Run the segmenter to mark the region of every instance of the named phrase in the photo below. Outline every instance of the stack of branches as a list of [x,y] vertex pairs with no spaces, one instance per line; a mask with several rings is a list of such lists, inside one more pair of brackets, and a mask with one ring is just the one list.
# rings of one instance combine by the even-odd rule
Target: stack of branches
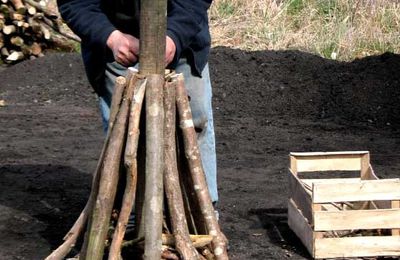
[[[209,259],[228,260],[226,238],[220,229],[207,186],[202,164],[183,76],[166,70],[165,75],[152,74],[145,76],[129,69],[128,76],[116,78],[110,114],[109,128],[100,158],[93,178],[92,189],[86,206],[73,226],[64,238],[64,243],[48,256],[47,260],[63,259],[75,245],[79,237],[83,237],[78,259],[100,260],[106,257],[110,260],[129,259],[140,259],[144,255],[144,259]],[[149,157],[149,146],[143,140],[143,132],[148,136],[153,129],[145,125],[153,118],[161,114],[163,118],[163,161],[162,165],[164,174],[159,186],[149,185],[145,170],[148,166],[144,161]],[[126,230],[128,220],[135,215],[135,227],[131,230]],[[161,199],[153,197],[156,192],[152,189],[160,189]],[[146,112],[141,112],[146,91]],[[160,218],[159,224],[153,225],[152,217]]]
[[74,42],[80,42],[79,38],[73,34],[66,28],[61,19],[56,6],[53,2],[47,2],[43,0],[0,0],[0,47],[2,60],[7,63],[12,63],[26,59],[33,59],[43,55],[42,50],[48,48],[59,48],[65,50],[74,50]]

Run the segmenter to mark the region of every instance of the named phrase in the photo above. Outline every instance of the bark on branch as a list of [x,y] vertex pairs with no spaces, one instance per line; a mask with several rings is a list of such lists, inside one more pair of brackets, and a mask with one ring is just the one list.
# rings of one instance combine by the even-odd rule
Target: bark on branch
[[178,251],[183,259],[190,260],[201,259],[189,236],[188,225],[186,219],[182,194],[180,184],[177,163],[176,138],[176,112],[175,101],[177,80],[173,80],[172,82],[168,82],[164,90],[165,125],[164,131],[165,139],[165,155],[164,184],[171,220],[173,234],[176,242],[175,244]]
[[126,84],[126,78],[120,77],[116,79],[115,90],[115,94],[113,95],[112,102],[110,117],[109,122],[109,128],[107,136],[104,142],[102,150],[93,176],[92,185],[91,191],[87,202],[84,208],[76,221],[73,226],[64,237],[64,243],[62,244],[48,256],[45,260],[56,260],[63,259],[71,250],[75,245],[78,238],[81,234],[90,215],[92,210],[95,198],[97,197],[100,177],[100,172],[103,162],[106,150],[109,142],[111,129],[112,130],[116,115],[113,111],[118,110]]
[[189,168],[193,184],[192,190],[193,189],[199,202],[203,219],[209,234],[213,236],[212,248],[217,260],[224,260],[228,259],[227,250],[227,241],[224,235],[221,231],[217,220],[208,189],[202,165],[201,158],[197,141],[197,135],[195,131],[187,93],[185,88],[183,75],[178,75],[177,94],[177,104],[181,129],[183,134],[185,151],[185,155],[188,161]]
[[144,255],[145,259],[161,259],[162,243],[161,238],[163,214],[163,174],[164,160],[163,156],[164,142],[163,136],[164,118],[163,97],[164,75],[152,74],[146,76],[147,80],[146,93],[146,156],[145,205],[144,214],[146,222],[144,227],[145,235],[145,250]]
[[95,201],[92,214],[92,221],[89,226],[87,240],[87,248],[86,252],[82,252],[86,259],[95,260],[101,260],[103,256],[106,238],[113,205],[117,189],[117,185],[119,177],[120,162],[123,146],[125,142],[125,135],[130,104],[133,94],[135,79],[133,79],[127,87],[118,113],[116,117],[116,121],[110,133],[110,141],[105,153],[99,186],[98,196]]
[[136,158],[139,138],[139,128],[140,116],[144,97],[146,80],[139,80],[136,85],[135,91],[131,105],[129,119],[128,135],[125,150],[125,164],[127,169],[126,176],[126,185],[121,209],[116,227],[114,232],[112,241],[109,252],[108,260],[117,260],[121,259],[120,253],[124,235],[125,235],[126,228],[132,209],[135,199],[136,194],[137,172],[137,162]]

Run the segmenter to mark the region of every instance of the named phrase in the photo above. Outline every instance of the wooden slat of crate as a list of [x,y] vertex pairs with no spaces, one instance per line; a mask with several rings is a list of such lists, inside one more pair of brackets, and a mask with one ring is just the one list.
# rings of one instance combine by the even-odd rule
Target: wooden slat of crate
[[289,199],[288,208],[288,224],[289,226],[306,247],[310,254],[313,255],[313,239],[314,241],[313,235],[313,231],[310,226],[308,222],[302,214],[295,203],[292,199]]
[[387,179],[383,180],[372,180],[362,181],[359,183],[343,183],[336,185],[332,185],[328,183],[313,183],[312,199],[313,203],[318,203],[341,202],[346,201],[350,202],[357,201],[386,200],[400,200],[400,179]]
[[[376,206],[380,209],[385,209],[392,208],[391,203],[391,201],[384,200],[378,201],[374,200],[376,201],[373,201]],[[371,165],[370,164],[366,173],[366,179],[371,180],[377,180],[379,179],[376,175]]]
[[400,228],[400,209],[378,209],[376,210],[359,210],[337,211],[318,211],[314,212],[314,231],[346,230],[365,229],[387,229]]
[[312,219],[311,196],[311,191],[307,191],[304,187],[299,178],[292,172],[289,175],[290,197],[301,211],[305,218],[311,223]]
[[369,153],[365,151],[361,151],[359,152],[331,152],[325,153],[321,152],[315,153],[291,153],[291,168],[295,168],[295,172],[303,172],[326,171],[357,171],[361,170],[365,165],[369,164]]
[[327,238],[316,239],[314,246],[314,258],[331,258],[354,257],[362,257],[385,256],[400,256],[400,236],[362,236],[360,237]]
[[306,184],[310,187],[312,187],[313,183],[324,183],[331,184],[350,183],[359,183],[361,180],[361,178],[334,178],[330,179],[301,179],[301,183],[302,182]]
[[[392,209],[399,209],[400,207],[400,201],[391,201],[391,205]],[[400,236],[400,229],[392,229],[392,231],[391,231],[393,236]],[[397,220],[398,221],[400,221],[399,217]]]

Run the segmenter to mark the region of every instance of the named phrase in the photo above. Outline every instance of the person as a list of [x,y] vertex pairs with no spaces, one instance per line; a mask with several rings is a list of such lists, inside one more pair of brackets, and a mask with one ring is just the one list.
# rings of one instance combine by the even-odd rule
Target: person
[[[109,111],[115,78],[119,76],[125,76],[129,66],[140,66],[138,59],[140,55],[139,50],[139,34],[140,0],[57,0],[58,6],[62,17],[70,28],[81,38],[81,51],[87,76],[92,86],[99,97],[100,108],[105,129],[108,125]],[[199,145],[204,170],[211,198],[214,203],[218,201],[215,139],[212,106],[212,91],[209,73],[208,60],[210,48],[210,36],[207,12],[213,0],[168,0],[167,7],[167,22],[165,59],[166,67],[183,74],[188,94]]]

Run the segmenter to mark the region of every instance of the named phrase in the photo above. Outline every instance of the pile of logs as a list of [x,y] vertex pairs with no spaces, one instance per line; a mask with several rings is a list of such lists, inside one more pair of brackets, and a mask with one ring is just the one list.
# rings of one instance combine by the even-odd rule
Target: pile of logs
[[[84,237],[78,259],[102,260],[105,256],[110,260],[124,259],[124,251],[127,255],[125,259],[141,259],[142,254],[147,259],[181,259],[196,260],[209,259],[227,260],[227,241],[219,226],[208,190],[202,164],[183,76],[166,70],[165,76],[157,74],[144,76],[130,69],[127,77],[117,77],[112,100],[108,132],[92,184],[92,189],[86,206],[76,222],[64,239],[64,243],[45,260],[59,260],[64,258],[74,246],[80,236]],[[148,157],[162,155],[158,166],[164,172],[160,184],[147,183],[157,179],[147,174]],[[142,135],[150,136],[155,131],[161,131],[163,145],[161,151],[153,151],[159,146],[145,142]],[[135,216],[136,226],[128,237],[126,233],[127,222],[133,211]],[[161,116],[163,128],[157,129],[149,127],[147,123]],[[142,106],[145,95],[146,111],[142,111]],[[160,198],[152,196],[159,192]],[[153,226],[154,219],[158,224]],[[143,125],[144,117],[147,124]]]
[[48,48],[58,48],[70,50],[74,49],[74,42],[79,42],[79,38],[70,32],[68,30],[63,23],[58,12],[55,1],[35,0],[0,0],[0,47],[1,59],[7,63],[14,63],[26,59],[33,59],[43,55],[42,50]]

